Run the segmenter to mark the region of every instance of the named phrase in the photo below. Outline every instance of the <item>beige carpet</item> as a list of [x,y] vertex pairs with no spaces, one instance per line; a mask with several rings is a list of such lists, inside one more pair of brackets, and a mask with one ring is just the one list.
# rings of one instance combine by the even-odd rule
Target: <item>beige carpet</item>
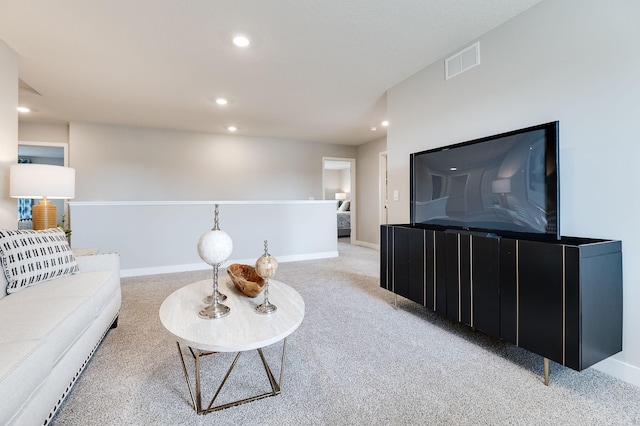
[[[322,260],[282,263],[275,278],[296,288],[306,301],[306,315],[301,327],[288,338],[283,389],[280,395],[203,416],[197,415],[192,408],[174,342],[159,323],[158,309],[165,297],[176,289],[197,280],[209,278],[211,272],[194,272],[122,279],[123,303],[118,328],[109,333],[55,418],[55,425],[239,425],[369,425],[640,425],[640,389],[592,369],[579,373],[551,362],[551,385],[547,387],[542,384],[542,358],[442,319],[410,301],[400,298],[398,311],[392,308],[393,295],[379,288],[378,251],[339,243],[340,257]],[[220,401],[269,387],[264,375],[255,352],[243,354]],[[231,361],[228,355],[218,354],[207,358],[203,366],[207,383],[219,378]],[[265,349],[269,362],[278,367],[281,347],[277,344]]]

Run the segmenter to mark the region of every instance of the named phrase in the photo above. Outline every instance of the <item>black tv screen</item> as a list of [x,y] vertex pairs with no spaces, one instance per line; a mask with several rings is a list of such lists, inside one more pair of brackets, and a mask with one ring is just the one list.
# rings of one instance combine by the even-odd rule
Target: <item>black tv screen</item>
[[411,223],[415,226],[468,230],[500,234],[518,233],[539,234],[560,238],[558,215],[559,199],[558,146],[559,122],[544,124],[453,145],[411,154]]

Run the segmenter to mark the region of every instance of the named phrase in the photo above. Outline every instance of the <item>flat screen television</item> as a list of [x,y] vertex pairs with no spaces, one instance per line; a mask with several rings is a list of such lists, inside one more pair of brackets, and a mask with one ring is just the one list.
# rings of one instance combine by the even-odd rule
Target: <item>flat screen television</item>
[[559,140],[559,125],[557,121],[466,142],[411,154],[410,158],[411,178],[411,225],[419,227],[476,231],[503,235],[516,234],[533,234],[560,239],[558,220],[559,198]]

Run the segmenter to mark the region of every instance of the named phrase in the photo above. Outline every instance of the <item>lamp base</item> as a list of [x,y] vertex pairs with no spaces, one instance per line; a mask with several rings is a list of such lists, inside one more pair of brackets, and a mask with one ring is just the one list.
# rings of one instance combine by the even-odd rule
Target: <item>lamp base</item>
[[42,230],[57,227],[57,209],[55,205],[51,204],[49,200],[44,199],[39,202],[39,204],[32,207],[32,212],[33,230]]

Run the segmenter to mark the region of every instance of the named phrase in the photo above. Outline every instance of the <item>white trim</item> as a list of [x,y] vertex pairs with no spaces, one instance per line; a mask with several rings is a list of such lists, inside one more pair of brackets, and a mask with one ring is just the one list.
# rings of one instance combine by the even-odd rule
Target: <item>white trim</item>
[[597,370],[627,382],[640,388],[640,367],[629,364],[614,358],[608,358],[594,365],[593,368]]
[[354,244],[355,245],[364,247],[380,251],[380,244],[376,244],[364,241],[356,240]]
[[149,206],[172,205],[213,205],[217,204],[224,205],[262,205],[293,204],[333,203],[336,201],[332,200],[247,200],[226,200],[224,201],[69,201],[69,205],[74,206]]
[[[205,263],[198,263],[194,264],[172,265],[167,266],[142,268],[124,269],[120,271],[120,277],[131,277],[171,273],[195,271],[211,269],[211,266]],[[337,250],[328,252],[306,254],[282,256],[276,259],[280,263],[307,260],[312,260],[336,257],[340,256]],[[251,265],[255,264],[256,259],[235,259],[226,261],[222,266],[224,268],[234,263],[248,264]]]
[[388,158],[387,151],[379,152],[379,168],[378,172],[379,186],[378,202],[379,224],[388,224]]

